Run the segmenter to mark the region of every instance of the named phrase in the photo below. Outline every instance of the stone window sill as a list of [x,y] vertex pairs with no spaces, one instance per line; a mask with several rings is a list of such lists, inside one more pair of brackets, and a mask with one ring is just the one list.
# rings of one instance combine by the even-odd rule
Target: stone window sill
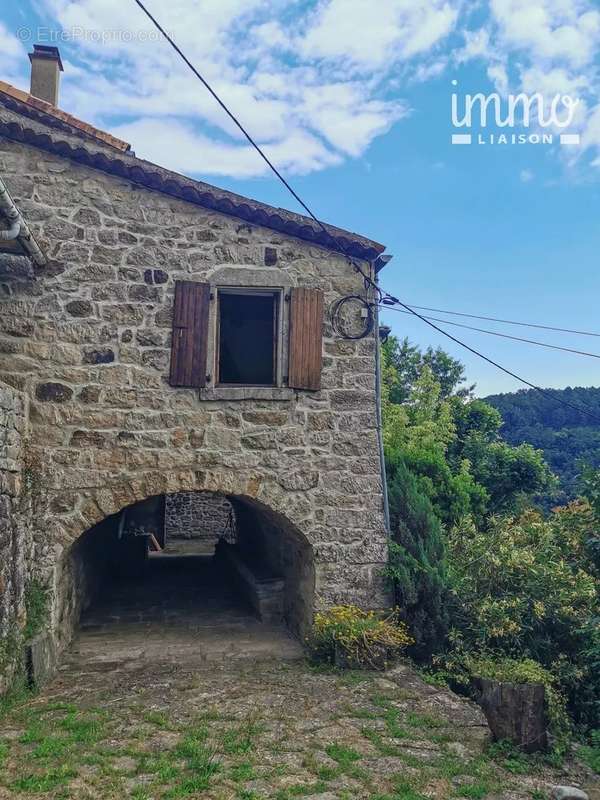
[[294,395],[294,389],[285,387],[222,386],[220,387],[208,387],[199,389],[199,399],[207,401],[226,400],[260,400],[287,401],[293,399]]

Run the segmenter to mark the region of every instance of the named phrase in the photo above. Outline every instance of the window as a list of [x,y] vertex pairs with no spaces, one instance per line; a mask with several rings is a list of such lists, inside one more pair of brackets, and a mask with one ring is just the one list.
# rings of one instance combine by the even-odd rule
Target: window
[[217,385],[236,385],[273,386],[277,385],[278,325],[280,293],[276,291],[261,291],[226,289],[219,289],[218,294],[217,327]]
[[285,290],[289,303],[283,303],[283,289],[217,287],[200,281],[176,281],[174,288],[172,337],[169,382],[171,386],[200,388],[204,399],[218,399],[226,394],[236,394],[235,386],[254,387],[257,393],[266,395],[285,388],[317,392],[321,387],[324,292],[317,288],[295,286]]

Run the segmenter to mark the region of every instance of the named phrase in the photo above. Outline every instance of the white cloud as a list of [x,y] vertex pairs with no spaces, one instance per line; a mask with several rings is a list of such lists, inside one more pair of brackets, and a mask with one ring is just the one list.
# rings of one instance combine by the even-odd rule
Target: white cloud
[[417,83],[424,83],[441,75],[445,70],[448,64],[448,60],[445,58],[440,58],[430,63],[422,63],[418,64],[413,76],[413,81]]
[[[175,119],[162,118],[158,119],[148,118],[114,128],[114,134],[126,140],[135,142],[136,155],[179,172],[189,171],[211,175],[228,175],[240,178],[258,177],[268,173],[268,168],[255,149],[248,145],[238,145],[214,140],[198,132],[194,128]],[[263,147],[264,151],[277,167],[291,174],[301,174],[340,164],[341,157],[330,151],[317,139],[300,130],[292,130],[279,142]]]
[[309,23],[305,32],[298,42],[298,48],[305,56],[340,61],[357,70],[379,69],[392,62],[396,62],[430,50],[451,32],[457,18],[457,2],[448,0],[379,0],[375,6],[372,0],[330,0],[321,4]]
[[529,51],[533,58],[546,61],[560,60],[574,67],[579,68],[589,63],[594,58],[600,38],[600,13],[586,0],[490,0],[491,10],[500,28],[503,39],[508,47]]
[[[581,136],[581,145],[582,151],[586,151],[590,149],[594,149],[600,151],[600,102],[597,105],[589,110],[585,127]],[[592,162],[594,166],[600,166],[600,156]]]
[[[501,94],[518,91],[568,94],[581,98],[575,125],[585,144],[577,153],[600,151],[600,81],[597,61],[600,44],[600,12],[594,0],[334,0],[171,0],[146,0],[161,22],[253,136],[289,172],[304,173],[341,164],[348,159],[365,158],[372,143],[412,111],[402,94],[410,87],[437,79],[448,69],[476,60]],[[240,132],[202,85],[195,79],[134,3],[114,0],[37,0],[48,26],[60,28],[73,40],[61,90],[61,105],[72,113],[128,139],[139,153],[182,172],[259,177],[265,169]],[[0,24],[0,75],[22,86],[28,67],[25,48]]]
[[0,70],[2,79],[18,82],[21,86],[25,81],[24,75],[26,68],[26,52],[22,44],[13,33],[9,32],[2,22],[0,22]]
[[[255,139],[276,155],[279,165],[298,173],[321,169],[364,155],[373,141],[409,112],[407,104],[397,96],[386,95],[381,85],[382,72],[348,73],[346,52],[337,54],[329,48],[326,66],[316,52],[326,47],[328,25],[341,26],[348,12],[378,20],[382,16],[394,20],[394,29],[389,38],[392,61],[425,52],[442,38],[456,17],[449,0],[380,0],[377,14],[367,13],[367,4],[358,0],[325,0],[305,20],[305,28],[289,17],[290,5],[282,0],[204,0],[200,8],[195,0],[170,0],[167,10],[156,0],[151,0],[149,7]],[[137,151],[187,173],[261,175],[263,170],[237,127],[190,72],[135,5],[116,0],[40,0],[77,47],[78,68],[68,70],[61,89],[61,105],[72,113],[131,141]],[[364,36],[357,37],[355,27],[350,40],[361,43],[354,55],[366,52]],[[172,131],[166,142],[177,140],[177,151],[155,140]],[[376,25],[370,32],[373,45],[382,28]],[[382,64],[385,54],[373,51],[374,61]]]
[[519,175],[521,182],[526,183],[531,182],[534,178],[534,174],[532,170],[526,168],[521,170]]
[[506,65],[498,62],[490,65],[487,70],[487,74],[490,80],[501,95],[506,95],[508,92],[509,84],[509,80]]
[[489,31],[485,28],[481,28],[476,30],[471,30],[467,29],[463,31],[464,43],[463,47],[455,51],[454,56],[456,63],[460,64],[475,58],[489,58],[491,54],[490,49],[490,36]]

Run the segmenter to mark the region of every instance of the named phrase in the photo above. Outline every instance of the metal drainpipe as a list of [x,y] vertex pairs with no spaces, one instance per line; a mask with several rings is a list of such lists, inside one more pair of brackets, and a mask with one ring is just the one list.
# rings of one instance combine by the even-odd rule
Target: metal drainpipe
[[[376,422],[382,483],[384,523],[389,538],[391,533],[385,459],[384,451],[381,396],[381,357],[380,352],[381,344],[379,334],[379,309],[377,303],[375,306],[375,325],[376,359],[375,390],[376,394]],[[371,262],[371,269],[376,285],[378,282],[378,277],[375,267],[374,262]]]
[[0,177],[0,210],[4,216],[8,219],[10,226],[9,230],[0,231],[0,241],[6,241],[18,238],[23,248],[36,265],[41,266],[46,263],[46,259],[34,238],[28,226],[15,204],[6,186]]

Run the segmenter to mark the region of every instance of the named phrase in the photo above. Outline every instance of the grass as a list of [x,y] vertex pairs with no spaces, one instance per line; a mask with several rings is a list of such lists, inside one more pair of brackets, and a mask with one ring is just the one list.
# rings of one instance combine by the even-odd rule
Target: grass
[[212,773],[205,775],[195,775],[191,777],[185,778],[180,782],[165,792],[163,795],[164,800],[174,800],[178,798],[188,797],[197,793],[204,792],[209,786]]
[[351,718],[356,719],[373,720],[378,718],[378,714],[368,709],[358,708],[354,708],[351,706],[347,706],[345,710],[347,715]]
[[427,714],[420,714],[411,712],[406,715],[405,720],[407,725],[414,728],[425,729],[434,729],[444,727],[445,723],[444,721]]
[[75,770],[71,767],[67,765],[63,765],[39,774],[35,774],[31,773],[23,777],[17,779],[11,784],[11,788],[19,792],[35,793],[48,792],[62,785],[66,785],[76,774]]
[[226,731],[223,736],[223,740],[222,744],[224,752],[229,755],[246,754],[255,748],[256,740],[256,736],[261,732],[261,727],[258,721],[258,717],[255,713],[251,713],[247,717],[241,724]]
[[70,739],[74,742],[82,744],[91,744],[100,740],[103,736],[103,727],[100,721],[96,718],[81,716],[74,712],[69,712],[65,718],[59,722],[60,727],[69,734]]
[[470,800],[482,800],[482,798],[486,797],[490,790],[488,784],[481,782],[482,783],[459,784],[456,788],[456,795],[465,798],[470,798]]
[[393,791],[391,794],[377,795],[370,800],[429,800],[428,797],[418,792],[413,782],[397,775],[393,782]]
[[250,762],[246,761],[231,767],[229,774],[233,782],[239,783],[252,780],[256,778],[255,770],[253,764]]
[[361,754],[350,748],[337,743],[333,743],[326,747],[325,751],[328,756],[339,764],[342,770],[348,770],[354,763],[362,758]]
[[534,773],[540,770],[540,760],[535,756],[529,756],[518,749],[508,741],[498,741],[489,745],[486,752],[487,756],[500,765],[508,772],[515,775],[525,775]]
[[399,752],[399,747],[395,744],[390,744],[385,741],[383,736],[379,730],[364,726],[361,730],[362,735],[369,741],[370,741],[382,756],[396,756]]
[[[174,800],[199,797],[208,792],[219,800],[263,800],[267,795],[278,800],[291,800],[329,791],[346,800],[364,796],[374,800],[484,800],[521,784],[519,776],[550,768],[543,759],[525,756],[504,743],[496,743],[480,753],[475,743],[459,755],[452,748],[452,742],[462,742],[461,732],[429,712],[429,707],[405,689],[372,692],[378,684],[360,674],[350,674],[344,682],[337,671],[330,677],[287,665],[287,682],[282,690],[275,675],[269,675],[277,693],[290,689],[290,698],[297,698],[303,681],[317,689],[312,706],[309,693],[300,708],[286,703],[273,709],[268,706],[242,716],[228,695],[224,704],[200,711],[185,688],[165,701],[162,696],[139,687],[122,703],[101,705],[106,697],[91,697],[91,707],[64,701],[58,696],[45,703],[29,694],[6,710],[11,739],[0,739],[0,796],[5,789],[24,799],[73,800],[86,792],[100,800]],[[578,752],[592,766],[597,763],[599,744],[593,740]],[[313,732],[312,720],[317,731],[335,725],[335,732],[325,746]],[[548,800],[543,793],[529,790],[530,800]],[[384,756],[381,769],[369,765]],[[168,736],[156,736],[161,729],[173,732]],[[331,697],[340,698],[330,709]],[[261,779],[258,791],[252,782]],[[247,702],[244,686],[241,702]]]
[[135,787],[132,791],[130,796],[132,800],[151,800],[151,796],[145,788],[141,787]]
[[32,758],[42,760],[46,760],[63,757],[68,750],[71,743],[69,739],[50,735],[51,736],[43,736],[38,742],[36,746],[31,753]]
[[400,713],[397,709],[391,708],[387,708],[384,718],[387,730],[390,736],[395,739],[403,739],[409,736],[407,729],[400,724]]
[[170,725],[168,717],[162,712],[151,710],[143,714],[143,718],[146,722],[155,726],[162,729],[169,729]]
[[590,738],[590,744],[582,746],[579,750],[579,757],[595,772],[600,774],[600,729],[592,731]]
[[327,784],[321,781],[310,783],[301,783],[290,785],[284,789],[280,789],[275,795],[275,800],[289,800],[292,798],[320,794],[327,791]]

